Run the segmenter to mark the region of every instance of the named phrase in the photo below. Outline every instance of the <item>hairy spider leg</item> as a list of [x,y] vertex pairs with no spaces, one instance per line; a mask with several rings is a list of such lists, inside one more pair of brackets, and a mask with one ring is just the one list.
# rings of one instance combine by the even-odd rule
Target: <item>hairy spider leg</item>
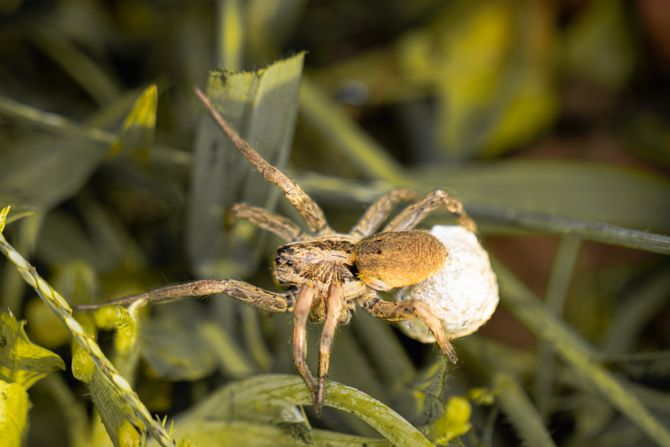
[[420,318],[432,333],[442,353],[449,359],[451,363],[457,363],[458,359],[441,322],[432,311],[429,305],[417,300],[409,300],[395,303],[383,300],[378,297],[375,292],[362,302],[362,307],[368,312],[374,316],[388,321],[395,322]]
[[340,280],[334,279],[330,285],[327,298],[327,303],[326,318],[320,341],[318,389],[315,398],[315,412],[320,415],[325,393],[324,389],[325,383],[325,378],[329,369],[331,350],[336,328],[340,319],[343,304],[344,292]]
[[456,216],[460,224],[469,231],[476,233],[477,228],[475,223],[465,211],[461,202],[443,190],[436,190],[429,193],[422,199],[407,207],[402,211],[384,228],[383,232],[409,230],[413,228],[431,213],[441,208],[445,209]]
[[307,355],[307,322],[315,295],[316,289],[310,286],[305,286],[300,289],[294,311],[293,346],[293,358],[295,367],[310,391],[314,396],[317,390],[316,380],[309,369],[306,359]]
[[85,304],[77,306],[77,310],[93,310],[101,307],[113,305],[127,306],[141,300],[154,304],[165,303],[182,299],[186,297],[199,297],[217,294],[224,294],[232,297],[263,310],[271,312],[289,312],[293,310],[295,300],[293,291],[279,292],[272,292],[238,280],[200,280],[183,284],[173,285],[134,295],[114,301],[98,304]]
[[271,212],[265,209],[244,203],[236,203],[229,208],[226,213],[226,220],[229,225],[237,219],[245,220],[254,225],[264,230],[271,232],[279,237],[286,242],[293,242],[301,239],[303,234],[301,228],[293,222],[287,218]]
[[316,202],[296,183],[277,168],[266,161],[254,148],[249,145],[223,117],[211,102],[209,98],[197,87],[195,93],[208,110],[215,121],[229,138],[233,144],[267,181],[274,184],[280,188],[287,199],[303,217],[311,231],[317,234],[327,234],[332,232],[328,225],[323,212]]
[[366,210],[357,223],[352,229],[350,233],[352,236],[362,238],[370,236],[376,232],[384,221],[398,204],[402,202],[407,202],[416,200],[417,196],[415,192],[411,190],[403,188],[399,188],[390,191],[380,197]]

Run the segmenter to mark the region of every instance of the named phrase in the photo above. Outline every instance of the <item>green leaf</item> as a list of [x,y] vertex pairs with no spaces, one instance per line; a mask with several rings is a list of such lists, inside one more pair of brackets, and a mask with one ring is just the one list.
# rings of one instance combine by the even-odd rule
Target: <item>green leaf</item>
[[110,330],[111,329],[115,330],[114,339],[114,352],[112,360],[121,375],[127,379],[131,385],[134,381],[134,372],[140,357],[140,334],[141,328],[140,321],[137,315],[138,307],[133,307],[127,308],[119,306],[110,306],[112,307],[99,309],[93,314],[96,325],[102,329]]
[[[664,310],[667,306],[668,300],[668,290],[670,290],[670,269],[666,268],[657,272],[646,280],[636,285],[624,295],[628,296],[626,301],[619,303],[609,325],[609,329],[603,338],[602,346],[603,352],[609,355],[619,355],[631,352],[638,343],[641,336],[649,326]],[[659,371],[655,367],[649,369]]]
[[[90,354],[76,344],[73,347],[72,371],[74,376],[88,385],[91,397],[105,429],[115,446],[132,446],[139,445],[146,440],[147,426],[129,404],[126,390],[117,387],[95,364]],[[114,330],[114,353],[112,358],[114,365],[129,384],[133,383],[135,367],[139,358],[139,321],[136,314],[136,306],[129,309],[118,306],[109,306],[97,310],[91,315],[82,315],[83,324],[90,338],[94,338],[94,326],[91,321],[95,320],[95,327],[105,330]]]
[[413,363],[394,331],[392,325],[365,312],[359,312],[352,320],[350,324],[356,341],[361,347],[367,358],[378,374],[382,383],[386,388],[395,389],[409,382],[415,376],[416,371]]
[[670,127],[666,117],[646,110],[626,117],[625,122],[620,130],[624,145],[634,156],[645,159],[653,163],[659,163],[666,166],[670,165]]
[[74,305],[82,304],[91,302],[96,295],[98,288],[98,283],[96,274],[89,264],[80,261],[76,261],[56,266],[55,270],[51,281],[56,289],[60,291],[63,295],[68,297],[68,301]]
[[[545,305],[548,312],[559,318],[562,317],[570,286],[582,243],[581,239],[567,236],[561,239],[555,255],[545,297]],[[547,344],[540,342],[537,349],[538,364],[543,366],[535,371],[534,392],[534,400],[543,419],[549,414],[549,402],[551,401],[556,368],[556,360],[551,348]]]
[[249,359],[246,353],[229,333],[217,324],[211,321],[202,323],[198,329],[200,336],[199,342],[209,346],[210,350],[216,354],[221,370],[231,377],[236,378],[241,378],[249,376],[255,372],[255,368]]
[[[308,405],[312,403],[312,397],[302,380],[295,376],[273,375],[263,375],[230,384],[213,393],[204,401],[181,418],[177,427],[177,432],[180,424],[191,424],[203,420],[228,420],[233,417],[241,421],[253,417],[253,421],[271,423],[281,409],[287,405]],[[393,410],[362,392],[335,382],[326,382],[326,405],[354,415],[368,424],[396,446],[432,446],[425,436]]]
[[[13,312],[21,312],[21,307],[26,287],[24,283],[11,265],[6,265],[0,278],[0,308],[3,307]],[[12,237],[18,249],[29,257],[34,256],[36,245],[44,220],[44,213],[34,213],[16,224],[13,230]],[[42,328],[31,324],[31,330],[41,329]],[[55,346],[46,344],[45,347],[50,348]],[[15,217],[14,211],[11,218]],[[41,344],[41,340],[36,341]]]
[[[190,195],[191,208],[188,212],[187,247],[192,263],[201,276],[229,277],[249,274],[254,266],[259,247],[254,237],[255,232],[246,226],[238,227],[234,235],[223,231],[225,208],[236,202],[242,201],[269,209],[274,208],[279,192],[260,177],[207,115],[203,117],[197,134]],[[300,53],[290,58],[277,62],[264,69],[254,72],[214,71],[210,73],[206,93],[231,125],[272,164],[282,167],[290,151],[298,105],[298,95],[304,54]]]
[[369,103],[399,102],[431,95],[438,98],[437,118],[431,123],[441,149],[460,159],[480,154],[491,156],[517,147],[547,128],[557,114],[558,108],[552,73],[553,67],[552,55],[554,38],[553,9],[546,4],[523,0],[473,3],[467,2],[448,2],[427,25],[410,30],[386,47],[372,49],[343,62],[337,62],[318,72],[315,78],[320,85],[331,90],[342,86],[342,79],[352,79],[360,82],[370,94]]
[[219,62],[219,66],[232,70],[240,70],[242,66],[244,45],[245,38],[248,34],[244,28],[242,7],[244,2],[237,0],[223,0],[219,2],[218,15],[219,24],[218,29],[219,33],[218,40],[219,46],[218,50]]
[[544,425],[540,415],[517,380],[507,373],[496,373],[493,378],[493,383],[496,389],[497,397],[503,411],[509,419],[518,434],[526,445],[551,447],[556,445],[555,444]]
[[448,401],[443,416],[438,419],[433,425],[433,429],[436,436],[435,441],[437,445],[448,445],[449,442],[461,436],[469,431],[472,427],[470,420],[472,408],[469,402],[466,398],[459,396],[453,396]]
[[547,46],[551,39],[551,22],[544,6],[533,2],[504,2],[481,3],[476,7],[451,9],[441,23],[436,25],[422,44],[427,47],[417,51],[427,59],[422,62],[428,71],[426,81],[434,85],[440,98],[439,114],[435,124],[439,142],[444,150],[461,158],[484,151],[488,154],[498,153],[526,141],[553,120],[556,110],[553,88],[551,84]]
[[408,385],[404,385],[394,400],[397,404],[399,411],[411,422],[417,426],[422,426],[428,424],[443,415],[444,407],[443,400],[445,391],[448,386],[447,381],[450,370],[448,363],[445,358],[439,357],[415,376],[413,381]]
[[52,207],[76,193],[87,180],[94,170],[104,159],[105,155],[101,145],[89,142],[52,135],[24,138],[21,144],[4,147],[0,154],[0,165],[3,169],[3,173],[0,177],[0,205],[15,204],[30,208],[47,209]]
[[11,206],[4,206],[0,211],[0,233],[2,233],[3,232],[7,222],[7,217],[11,209]]
[[131,414],[133,424],[143,430],[147,430],[164,446],[174,445],[174,442],[163,425],[154,420],[129,383],[124,377],[120,375],[114,366],[105,356],[100,348],[84,329],[80,323],[72,316],[72,309],[64,297],[60,294],[38,274],[35,268],[12,246],[8,242],[0,232],[0,250],[15,267],[21,276],[38,294],[66,325],[70,331],[74,340],[93,360],[96,366],[95,373],[101,376],[109,391],[122,400]]
[[43,26],[31,34],[37,45],[65,72],[95,100],[102,105],[119,95],[118,81],[114,78],[113,73],[103,67],[97,62],[74,41],[57,32],[53,31],[50,26]]
[[[287,429],[270,425],[236,421],[212,421],[203,419],[187,424],[177,424],[176,433],[178,441],[184,445],[203,446],[215,445],[219,447],[235,447],[245,445],[257,447],[293,447],[297,445],[306,445],[301,442]],[[363,446],[376,447],[390,447],[391,445],[387,440],[368,438],[314,429],[311,433],[311,445],[318,447],[359,447]]]
[[59,356],[48,350],[32,343],[28,338],[24,329],[25,321],[17,321],[11,313],[1,311],[0,316],[0,379],[12,383],[16,383],[28,388],[51,372],[61,369],[65,369],[64,363]]
[[149,365],[161,377],[173,380],[195,380],[205,377],[215,371],[217,364],[215,352],[201,335],[199,327],[203,322],[195,302],[184,301],[156,308],[156,315],[143,322],[141,333],[141,350],[143,357]]
[[252,0],[244,2],[247,8],[245,25],[247,30],[245,37],[245,45],[249,60],[262,61],[274,60],[285,46],[286,41],[293,37],[296,23],[301,19],[307,2],[303,0],[279,0],[269,4],[263,0]]
[[[59,134],[65,139],[71,139],[77,141],[83,140],[94,143],[101,148],[108,147],[118,141],[118,136],[101,128],[92,126],[106,126],[118,120],[127,109],[134,98],[128,98],[131,94],[136,96],[136,92],[132,91],[121,96],[115,101],[109,104],[89,117],[89,125],[83,125],[57,114],[40,110],[26,105],[0,95],[0,113],[22,122]],[[157,146],[157,150],[152,153],[153,161],[164,166],[177,167],[190,166],[191,162],[191,154],[182,150],[164,146]],[[4,200],[0,194],[0,204]]]
[[[136,445],[140,445],[139,440],[146,439],[146,429],[144,424],[135,416],[119,391],[99,369],[95,368],[89,387],[91,397],[104,425],[107,432],[115,446]],[[122,441],[130,439],[138,441],[134,443],[123,443]]]
[[618,378],[594,360],[596,353],[588,343],[558,319],[546,311],[538,298],[507,269],[498,260],[492,259],[492,264],[500,282],[501,304],[539,338],[548,343],[565,362],[572,369],[591,387],[598,391],[602,398],[628,418],[650,437],[662,445],[670,445],[670,432],[640,401],[630,390],[626,383]]
[[28,412],[30,405],[26,388],[20,384],[16,383],[9,383],[0,379],[0,445],[7,447],[18,447],[22,445],[22,441],[25,437],[24,431],[26,427]]
[[315,85],[307,79],[303,83],[300,94],[301,112],[307,122],[320,133],[321,138],[325,144],[331,146],[356,165],[361,172],[371,177],[399,183],[406,183],[407,180],[402,170],[386,150],[377,143],[342,111]]
[[62,322],[48,307],[42,300],[37,297],[33,297],[26,305],[25,310],[25,316],[29,324],[29,331],[32,338],[39,344],[51,349],[57,348],[70,340],[70,333]]
[[124,121],[121,132],[117,141],[111,146],[110,151],[111,155],[114,156],[125,150],[138,160],[145,163],[149,161],[150,156],[150,152],[153,146],[156,122],[157,100],[158,93],[156,84],[152,84],[144,90],[134,104]]
[[[77,196],[77,214],[79,218],[75,219],[68,213],[60,209],[53,210],[46,215],[40,232],[36,250],[38,258],[52,265],[64,266],[74,263],[85,263],[91,268],[98,272],[109,272],[114,269],[122,266],[128,268],[143,264],[142,256],[134,245],[132,240],[113,214],[84,193]],[[80,304],[83,297],[90,302],[92,296],[89,292],[88,296],[77,295],[74,299],[73,304]]]
[[564,40],[563,53],[563,60],[564,68],[569,74],[593,81],[612,89],[621,88],[633,73],[635,48],[630,34],[628,20],[626,16],[628,6],[621,0],[596,0],[588,3],[585,10],[567,30]]
[[[550,203],[531,193],[521,184],[522,180],[498,171],[496,166],[464,168],[456,170],[439,169],[429,170],[416,170],[413,176],[416,180],[412,185],[417,190],[427,190],[445,187],[465,203],[466,208],[478,223],[491,224],[484,229],[486,233],[525,229],[547,234],[572,235],[588,240],[670,255],[670,236],[651,232],[638,220],[637,209],[642,210],[644,219],[654,221],[656,225],[667,226],[666,211],[661,209],[654,213],[654,207],[668,202],[667,197],[662,192],[667,190],[669,184],[664,179],[645,173],[603,165],[588,164],[579,169],[580,163],[565,163],[555,162],[555,168],[566,173],[578,172],[584,185],[597,185],[602,188],[617,187],[615,193],[623,196],[631,209],[628,213],[618,206],[616,198],[609,195],[602,197],[588,190],[573,192],[587,196],[600,206],[606,205],[609,214],[622,221],[627,221],[646,230],[638,230],[591,220],[563,216],[556,213],[564,212],[593,217],[595,213],[579,201],[570,199],[570,183],[559,184],[557,179],[550,179],[549,185],[542,183],[541,179],[536,179],[546,190],[542,192],[556,201]],[[369,204],[393,187],[393,184],[362,182],[310,173],[297,177],[304,189],[321,203],[340,206],[344,203]],[[629,183],[632,187],[649,193],[652,201],[635,203],[635,197],[625,188]],[[607,173],[601,182],[595,179],[589,180],[588,169],[595,169],[594,176],[602,169]],[[433,222],[445,222],[446,215],[435,214],[421,225],[428,226]],[[480,169],[488,172],[481,185],[470,177]],[[534,209],[552,210],[552,213],[531,211]],[[504,172],[509,166],[505,164],[498,164]],[[549,169],[548,163],[539,163]],[[517,198],[516,203],[509,196]],[[528,167],[536,166],[533,162]]]
[[518,211],[536,212],[648,230],[667,232],[670,228],[670,182],[661,177],[634,169],[602,164],[568,161],[516,160],[487,165],[481,165],[454,170],[440,168],[426,169],[414,171],[413,178],[426,190],[438,187],[446,188],[466,204],[502,207]]

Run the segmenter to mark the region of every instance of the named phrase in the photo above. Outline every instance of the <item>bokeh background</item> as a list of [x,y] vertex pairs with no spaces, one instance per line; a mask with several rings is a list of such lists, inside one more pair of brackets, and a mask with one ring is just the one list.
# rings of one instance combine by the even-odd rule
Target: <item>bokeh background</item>
[[[469,1],[237,0],[204,1],[0,0],[0,204],[14,207],[4,235],[71,304],[101,301],[192,278],[241,278],[271,289],[268,264],[279,241],[241,226],[224,225],[224,208],[241,199],[272,208],[295,219],[296,213],[257,177],[211,124],[193,94],[193,86],[208,87],[226,114],[267,158],[286,169],[325,209],[332,226],[346,233],[368,203],[393,186],[410,186],[422,192],[444,187],[462,200],[477,223],[501,284],[502,306],[478,334],[456,342],[462,363],[450,368],[432,345],[423,345],[360,312],[336,339],[331,378],[369,394],[397,412],[439,445],[670,445],[670,181],[670,3],[660,0],[529,0]],[[230,394],[213,398],[214,390],[271,372],[293,374],[290,353],[291,316],[269,316],[220,296],[204,302],[187,301],[142,312],[133,325],[139,334],[131,358],[115,357],[151,413],[200,420],[195,404],[232,405]],[[118,428],[119,420],[96,420],[88,397],[101,391],[81,383],[69,332],[8,264],[0,272],[0,306],[26,321],[29,339],[63,358],[66,370],[53,373],[30,387],[28,422],[21,431],[28,446],[108,445],[104,425]],[[193,445],[298,445],[309,437],[311,422],[315,443],[387,445],[358,417],[327,408],[322,420],[298,411],[289,397],[286,407],[219,413],[228,425]],[[111,357],[118,350],[123,317],[77,316]],[[232,72],[259,70],[283,59],[278,68],[240,76]],[[451,222],[447,215],[438,215],[426,224]],[[117,445],[136,436],[111,435]],[[5,400],[5,415],[20,410]]]

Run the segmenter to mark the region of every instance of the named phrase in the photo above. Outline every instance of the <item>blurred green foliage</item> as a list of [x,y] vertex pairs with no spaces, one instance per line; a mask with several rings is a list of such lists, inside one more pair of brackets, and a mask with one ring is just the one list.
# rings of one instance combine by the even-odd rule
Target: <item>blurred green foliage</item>
[[[670,445],[670,357],[669,353],[670,153],[670,37],[670,16],[657,2],[509,0],[482,2],[426,0],[381,2],[282,0],[223,0],[203,2],[64,0],[34,1],[0,0],[0,203],[13,208],[0,214],[0,246],[7,259],[0,273],[0,445],[96,446],[141,444],[148,437],[162,445],[497,445]],[[461,199],[479,224],[500,282],[503,306],[482,333],[455,342],[463,362],[452,370],[435,349],[406,339],[388,325],[360,312],[336,337],[324,416],[315,419],[304,384],[294,374],[290,353],[291,315],[266,315],[223,296],[147,308],[105,308],[90,314],[72,313],[72,305],[104,301],[191,278],[230,277],[273,288],[267,266],[279,241],[244,224],[225,225],[226,207],[241,201],[272,209],[298,221],[295,211],[242,158],[202,111],[191,90],[201,85],[240,133],[272,163],[286,170],[323,205],[334,228],[346,232],[368,203],[393,186],[409,186],[421,192],[444,187]],[[427,225],[448,219],[438,214]]]

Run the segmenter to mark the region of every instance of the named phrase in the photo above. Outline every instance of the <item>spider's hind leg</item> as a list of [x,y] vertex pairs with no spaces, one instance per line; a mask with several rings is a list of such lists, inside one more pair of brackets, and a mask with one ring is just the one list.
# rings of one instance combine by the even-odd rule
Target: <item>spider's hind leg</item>
[[332,281],[328,292],[326,318],[320,342],[318,387],[315,399],[315,411],[319,416],[325,395],[325,378],[329,369],[331,350],[336,328],[341,317],[341,313],[343,305],[343,287],[339,280]]
[[315,397],[317,390],[317,382],[310,370],[306,360],[307,354],[307,321],[309,316],[316,291],[313,287],[305,286],[299,292],[294,312],[293,343],[293,358],[294,364],[299,374],[307,386],[311,394]]
[[398,188],[390,191],[380,197],[371,205],[367,209],[353,228],[350,233],[352,236],[361,238],[369,236],[376,232],[395,207],[401,202],[416,200],[417,196],[415,192],[411,190],[402,188]]
[[383,300],[375,295],[372,294],[361,302],[362,307],[368,312],[374,316],[388,321],[395,322],[420,318],[429,329],[435,338],[437,344],[444,355],[453,363],[457,362],[457,356],[440,320],[434,314],[428,304],[415,300],[409,300],[396,303]]
[[476,233],[477,227],[475,223],[465,211],[461,202],[444,190],[435,190],[427,195],[422,199],[407,207],[401,212],[384,228],[383,232],[392,231],[400,231],[409,230],[413,228],[417,225],[431,213],[441,208],[445,209],[456,216],[461,225],[468,230]]

